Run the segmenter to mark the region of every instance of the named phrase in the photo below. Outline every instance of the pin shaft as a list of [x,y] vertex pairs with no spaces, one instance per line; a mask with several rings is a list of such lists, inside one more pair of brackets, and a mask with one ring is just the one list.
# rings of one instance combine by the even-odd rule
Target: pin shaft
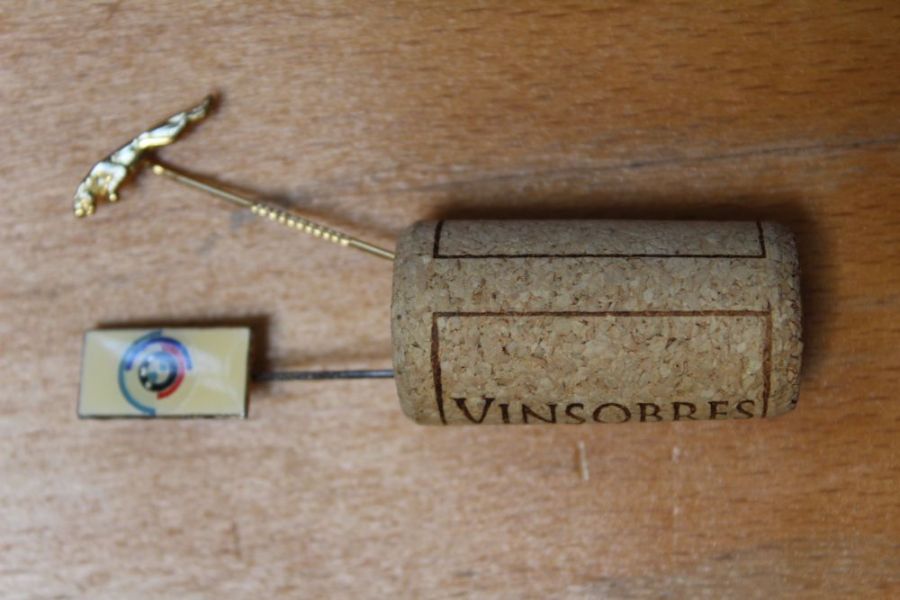
[[256,202],[222,188],[201,180],[181,171],[150,159],[148,161],[154,174],[163,176],[175,182],[227,201],[242,208],[247,209],[257,215],[309,234],[389,260],[394,260],[394,253],[387,250],[333,229],[321,225],[294,213],[266,203]]
[[394,377],[394,373],[391,369],[365,370],[316,371],[280,371],[255,373],[253,376],[254,381],[261,382],[311,380],[360,379],[386,379]]

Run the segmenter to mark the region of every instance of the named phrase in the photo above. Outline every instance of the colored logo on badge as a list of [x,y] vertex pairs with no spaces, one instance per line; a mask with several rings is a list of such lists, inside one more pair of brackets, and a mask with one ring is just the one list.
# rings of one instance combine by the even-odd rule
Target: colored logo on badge
[[144,414],[155,415],[160,402],[175,395],[178,390],[183,387],[186,377],[193,367],[191,356],[184,344],[169,336],[163,336],[161,329],[144,335],[131,344],[122,357],[118,370],[118,380],[120,391],[129,403]]

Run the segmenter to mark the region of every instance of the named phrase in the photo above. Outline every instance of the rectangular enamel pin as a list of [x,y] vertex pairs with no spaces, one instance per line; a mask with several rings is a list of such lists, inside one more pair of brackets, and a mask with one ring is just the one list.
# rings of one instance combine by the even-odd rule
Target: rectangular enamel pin
[[90,331],[85,335],[78,414],[80,418],[136,417],[140,418],[173,417],[246,417],[250,330],[244,327],[214,328],[111,329]]

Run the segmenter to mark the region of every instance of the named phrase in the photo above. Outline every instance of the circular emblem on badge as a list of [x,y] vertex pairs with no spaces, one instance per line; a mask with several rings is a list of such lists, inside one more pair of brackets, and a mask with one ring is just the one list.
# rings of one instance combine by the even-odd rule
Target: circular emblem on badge
[[162,335],[162,330],[157,330],[144,335],[131,344],[124,354],[120,362],[118,372],[118,381],[121,392],[128,402],[143,413],[154,416],[160,408],[165,408],[161,401],[175,397],[179,390],[184,392],[189,373],[193,367],[191,356],[184,344],[169,336]]

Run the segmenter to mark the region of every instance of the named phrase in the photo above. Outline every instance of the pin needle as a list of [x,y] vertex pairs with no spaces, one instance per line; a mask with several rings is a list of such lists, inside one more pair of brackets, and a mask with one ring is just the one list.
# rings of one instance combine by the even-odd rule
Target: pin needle
[[227,201],[242,208],[248,209],[255,214],[300,231],[337,243],[342,246],[354,248],[385,259],[394,260],[394,253],[336,230],[326,227],[288,211],[265,203],[253,201],[229,191],[200,180],[172,167],[163,165],[151,159],[147,159],[153,173]]

